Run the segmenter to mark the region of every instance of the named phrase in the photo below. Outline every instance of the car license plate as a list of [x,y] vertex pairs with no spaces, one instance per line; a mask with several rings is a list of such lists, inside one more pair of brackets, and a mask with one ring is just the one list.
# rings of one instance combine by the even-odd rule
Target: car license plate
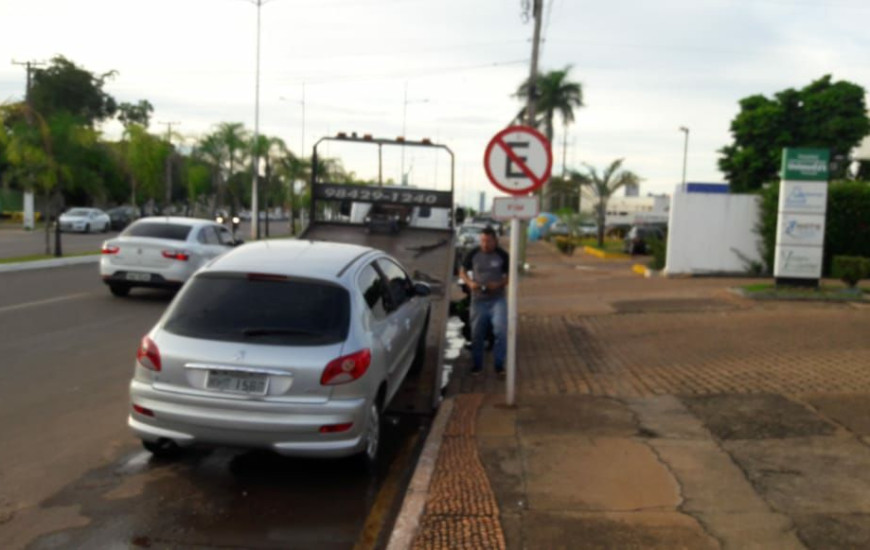
[[131,281],[146,282],[151,280],[151,274],[147,273],[129,272],[125,275],[126,279]]
[[265,395],[268,387],[268,376],[263,374],[251,373],[239,371],[226,371],[210,370],[206,384],[207,389],[227,392],[257,395]]

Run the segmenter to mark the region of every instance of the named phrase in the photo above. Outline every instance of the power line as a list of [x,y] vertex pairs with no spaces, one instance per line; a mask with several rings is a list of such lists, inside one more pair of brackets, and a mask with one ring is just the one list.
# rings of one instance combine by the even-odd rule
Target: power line
[[11,64],[15,65],[24,66],[26,71],[26,78],[25,101],[30,106],[30,96],[32,79],[31,76],[32,72],[35,67],[43,66],[46,64],[43,62],[34,61],[18,62],[13,59]]

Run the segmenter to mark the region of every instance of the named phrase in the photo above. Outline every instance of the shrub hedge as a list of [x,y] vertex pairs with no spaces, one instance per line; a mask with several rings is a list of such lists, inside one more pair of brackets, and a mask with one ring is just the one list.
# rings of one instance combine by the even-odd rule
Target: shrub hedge
[[[842,181],[829,184],[824,249],[823,274],[829,276],[832,272],[832,261],[834,256],[856,256],[870,258],[870,183],[866,182]],[[759,222],[756,229],[762,238],[760,251],[769,273],[773,271],[779,194],[779,184],[774,184],[760,192],[762,197]]]

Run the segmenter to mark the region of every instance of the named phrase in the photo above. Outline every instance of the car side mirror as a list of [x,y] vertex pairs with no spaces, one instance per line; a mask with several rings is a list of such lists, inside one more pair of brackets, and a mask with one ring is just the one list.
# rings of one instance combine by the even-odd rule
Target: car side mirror
[[432,292],[431,288],[428,284],[420,282],[416,282],[414,285],[414,295],[423,297],[430,296]]
[[243,239],[236,239],[233,243],[234,244],[232,246],[236,247],[245,243]]

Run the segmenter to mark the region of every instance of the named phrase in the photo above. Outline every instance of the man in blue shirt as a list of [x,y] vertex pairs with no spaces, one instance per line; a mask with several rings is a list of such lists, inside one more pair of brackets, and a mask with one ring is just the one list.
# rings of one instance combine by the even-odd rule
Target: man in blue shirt
[[509,275],[509,254],[499,247],[496,234],[492,227],[487,226],[480,235],[480,245],[467,254],[460,270],[460,276],[471,292],[471,312],[470,316],[472,340],[472,353],[473,365],[471,373],[476,375],[482,372],[484,356],[484,342],[489,328],[492,327],[495,339],[494,346],[494,356],[495,370],[501,379],[504,374],[504,367],[506,355],[507,313],[506,289]]

